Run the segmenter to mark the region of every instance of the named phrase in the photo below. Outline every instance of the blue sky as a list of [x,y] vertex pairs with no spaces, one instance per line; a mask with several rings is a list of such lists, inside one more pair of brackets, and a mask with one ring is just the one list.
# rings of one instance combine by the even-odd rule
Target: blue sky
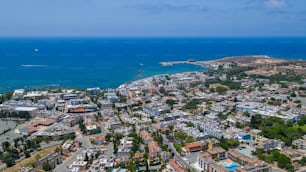
[[306,0],[0,0],[0,37],[41,37],[51,36],[104,37],[197,37],[221,37],[226,36],[231,37],[302,36],[306,36]]

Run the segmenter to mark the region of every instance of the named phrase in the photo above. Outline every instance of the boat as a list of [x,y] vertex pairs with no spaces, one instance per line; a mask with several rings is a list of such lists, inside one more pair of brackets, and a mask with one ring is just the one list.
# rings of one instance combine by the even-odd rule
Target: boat
[[195,63],[197,61],[194,59],[188,59],[187,61],[190,63]]

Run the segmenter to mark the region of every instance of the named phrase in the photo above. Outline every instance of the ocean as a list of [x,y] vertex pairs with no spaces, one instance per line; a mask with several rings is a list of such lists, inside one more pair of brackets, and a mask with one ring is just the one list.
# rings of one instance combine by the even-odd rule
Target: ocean
[[229,56],[254,55],[266,55],[277,58],[292,59],[302,59],[306,60],[306,38],[0,38],[0,92],[20,88],[27,88],[34,89],[51,86],[86,88],[90,87],[111,88],[115,88],[126,82],[158,74],[183,72],[190,71],[201,71],[202,69],[192,65],[180,65],[164,67],[159,64],[162,61],[171,61],[192,59],[199,60],[211,60]]

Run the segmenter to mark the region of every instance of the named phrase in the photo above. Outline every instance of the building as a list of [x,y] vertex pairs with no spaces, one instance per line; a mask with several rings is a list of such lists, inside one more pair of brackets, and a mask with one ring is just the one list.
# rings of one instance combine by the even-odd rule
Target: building
[[140,131],[140,135],[144,142],[144,143],[148,143],[155,140],[153,138],[152,136],[148,131],[144,130],[142,131]]
[[184,148],[186,152],[196,152],[201,150],[202,149],[202,145],[198,142],[192,142],[190,143],[186,143]]
[[217,164],[217,162],[213,160],[209,154],[207,153],[203,153],[198,155],[198,165],[201,170],[205,172],[227,172],[229,171],[225,168]]
[[144,154],[139,152],[136,152],[134,156],[134,159],[136,163],[139,163],[144,161]]
[[297,146],[297,148],[301,149],[305,149],[306,151],[306,139],[299,139],[295,140],[291,143],[296,146]]
[[41,169],[43,169],[43,165],[48,163],[48,164],[52,165],[51,166],[53,170],[56,166],[57,165],[62,163],[62,158],[60,154],[58,153],[50,153],[48,154],[43,157],[42,157],[38,160],[37,160],[35,164],[36,168]]
[[33,137],[40,138],[46,140],[60,140],[69,138],[74,137],[75,137],[75,132],[72,128],[68,127],[67,126],[60,123],[56,123],[54,124],[48,128],[44,130],[36,132],[37,133],[32,134]]
[[152,104],[147,104],[143,107],[143,111],[147,114],[148,114],[148,117],[152,117],[159,116],[161,114],[169,112],[170,109],[169,108],[167,105],[160,104],[150,103]]
[[62,148],[62,153],[63,155],[67,155],[73,150],[74,146],[74,141],[72,140],[68,140],[61,146]]
[[172,157],[172,153],[170,152],[164,151],[162,152],[161,153],[161,158],[163,161],[167,161],[168,160]]
[[184,164],[177,159],[175,157],[174,159],[170,159],[169,162],[169,164],[171,168],[174,172],[188,172],[187,168],[183,165]]
[[95,136],[91,138],[91,141],[94,143],[92,144],[100,145],[104,144],[105,140],[105,137],[103,136]]
[[223,148],[219,147],[214,147],[209,149],[208,148],[207,152],[211,158],[212,157],[213,159],[218,158],[220,160],[226,159],[227,157],[227,153]]
[[78,161],[74,161],[72,164],[72,167],[75,168],[79,168],[81,172],[82,171],[86,171],[86,170],[88,166],[88,162],[87,161],[77,160]]
[[239,172],[264,172],[268,171],[269,172],[271,171],[271,167],[266,163],[263,161],[256,159],[258,158],[253,157],[250,155],[244,154],[245,151],[241,150],[240,149],[239,151],[235,149],[233,150],[228,151],[228,155],[229,159],[234,160],[232,161],[238,162],[242,166],[236,169]]
[[160,154],[161,152],[161,150],[157,142],[156,141],[152,141],[148,143],[148,147],[150,155],[151,154]]
[[107,109],[112,109],[113,107],[113,103],[107,100],[99,100],[99,103],[100,107],[102,110]]

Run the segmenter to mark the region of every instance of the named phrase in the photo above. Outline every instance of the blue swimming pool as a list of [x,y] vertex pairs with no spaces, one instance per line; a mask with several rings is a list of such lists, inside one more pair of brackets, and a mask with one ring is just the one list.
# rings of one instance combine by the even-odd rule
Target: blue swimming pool
[[228,170],[229,171],[235,171],[239,166],[239,164],[232,162],[234,163],[227,164],[229,163],[222,163],[222,166]]

